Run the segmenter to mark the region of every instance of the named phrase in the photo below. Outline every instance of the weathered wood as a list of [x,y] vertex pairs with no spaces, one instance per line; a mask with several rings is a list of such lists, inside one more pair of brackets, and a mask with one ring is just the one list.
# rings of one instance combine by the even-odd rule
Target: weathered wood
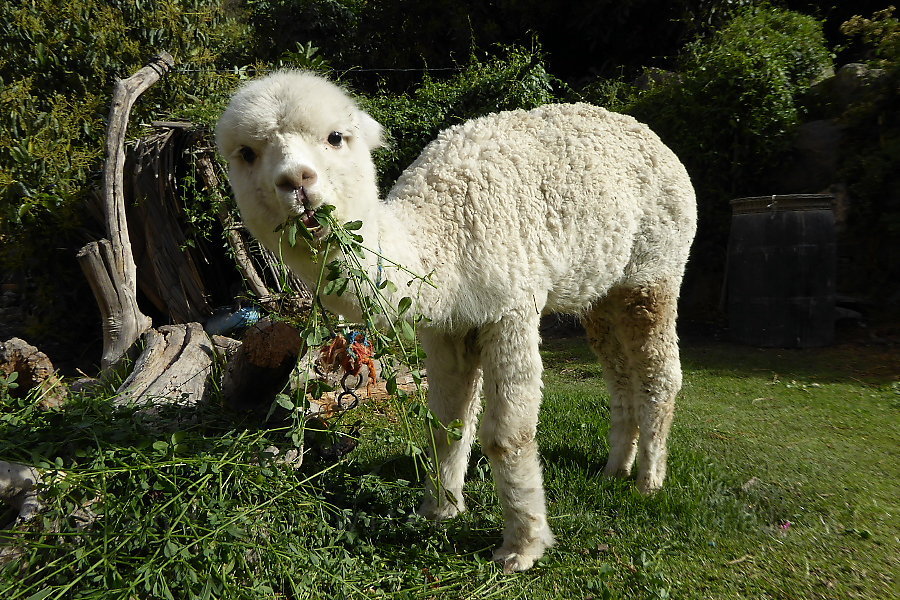
[[140,405],[164,403],[191,405],[203,398],[207,390],[214,355],[213,344],[199,323],[190,323],[182,325],[170,325],[150,330],[143,335],[145,349],[136,362],[131,374],[117,391],[116,404],[135,404]]
[[[232,215],[228,208],[229,202],[222,198],[220,192],[221,186],[220,169],[211,152],[201,152],[196,155],[196,164],[207,193],[215,196],[220,207],[218,217],[225,233],[227,242],[232,250],[236,265],[243,278],[248,289],[262,306],[273,312],[289,312],[298,313],[309,309],[312,305],[312,295],[307,286],[291,272],[278,273],[278,259],[264,248],[259,249],[263,261],[272,274],[269,279],[273,283],[268,284],[255,265],[247,242],[242,234],[242,225]],[[286,279],[289,283],[292,293],[285,295],[281,285],[281,279]],[[283,296],[279,298],[272,292],[272,287]]]
[[143,68],[127,79],[117,81],[114,87],[107,128],[106,149],[106,161],[104,169],[105,211],[107,233],[116,252],[116,266],[133,288],[136,284],[136,268],[132,257],[125,208],[124,177],[126,131],[131,110],[138,97],[174,66],[174,59],[168,52],[162,52]]
[[131,108],[138,97],[175,64],[171,54],[163,52],[146,66],[127,79],[117,81],[114,87],[107,128],[106,147],[106,160],[104,168],[104,217],[108,242],[95,242],[87,245],[78,253],[79,262],[90,284],[101,311],[104,347],[101,365],[104,371],[117,364],[140,335],[152,325],[150,318],[143,314],[137,306],[137,278],[126,218],[124,185],[125,139]]
[[207,301],[207,290],[182,228],[182,208],[178,196],[175,176],[176,162],[181,155],[183,134],[171,129],[141,139],[134,152],[133,181],[135,204],[132,214],[132,232],[135,236],[135,258],[140,267],[141,275],[138,284],[140,289],[160,311],[167,315],[173,323],[185,323],[203,320],[213,312]]
[[227,203],[221,198],[219,193],[220,179],[216,171],[214,160],[209,153],[199,153],[196,159],[196,165],[207,192],[218,197],[220,209],[218,213],[219,221],[223,227],[227,242],[233,251],[236,265],[251,293],[255,295],[261,304],[267,308],[272,308],[272,294],[259,274],[252,262],[247,244],[239,231],[240,227],[227,208]]
[[103,353],[101,359],[101,368],[105,371],[117,364],[140,335],[151,326],[151,320],[139,310],[133,291],[129,291],[124,283],[124,275],[117,271],[111,242],[105,238],[88,244],[79,251],[77,259],[89,283],[100,310],[103,336]]
[[[0,499],[11,506],[17,511],[16,524],[30,520],[41,508],[41,504],[38,498],[37,491],[38,487],[41,483],[41,479],[36,469],[30,466],[0,461]],[[10,524],[0,522],[0,527],[5,528]]]

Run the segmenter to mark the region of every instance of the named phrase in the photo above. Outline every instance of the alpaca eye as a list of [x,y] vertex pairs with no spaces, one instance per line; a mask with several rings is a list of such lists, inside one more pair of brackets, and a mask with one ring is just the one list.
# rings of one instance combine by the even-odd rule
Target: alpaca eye
[[253,163],[257,157],[255,151],[251,148],[244,146],[240,148],[239,153],[242,159],[249,164]]
[[341,147],[343,140],[343,134],[339,132],[335,131],[328,135],[327,141],[330,145],[336,148]]

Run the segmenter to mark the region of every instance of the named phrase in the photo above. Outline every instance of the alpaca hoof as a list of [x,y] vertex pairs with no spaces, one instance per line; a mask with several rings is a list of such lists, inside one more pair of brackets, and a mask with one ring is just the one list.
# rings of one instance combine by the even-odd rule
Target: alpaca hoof
[[608,478],[617,479],[626,479],[630,477],[631,473],[631,469],[627,469],[621,468],[614,466],[607,465],[603,471],[603,476]]
[[638,492],[644,495],[652,495],[661,489],[663,485],[663,478],[647,476],[639,476],[636,485]]
[[500,548],[493,553],[492,560],[498,563],[502,568],[504,573],[522,572],[531,568],[536,560],[541,556],[534,556],[520,553],[504,548]]
[[540,524],[528,532],[519,532],[523,535],[504,540],[503,546],[494,552],[492,560],[499,563],[502,567],[505,573],[524,571],[532,567],[534,563],[542,557],[546,549],[556,543],[553,534],[543,517],[538,517]]
[[439,521],[450,519],[455,517],[466,510],[464,504],[456,504],[449,502],[439,504],[432,499],[426,499],[416,511],[417,514],[430,520]]

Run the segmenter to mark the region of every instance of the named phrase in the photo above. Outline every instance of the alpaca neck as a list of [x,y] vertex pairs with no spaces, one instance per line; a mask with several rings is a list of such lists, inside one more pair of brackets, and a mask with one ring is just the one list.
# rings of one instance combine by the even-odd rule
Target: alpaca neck
[[[422,272],[423,267],[413,234],[414,228],[391,203],[378,202],[374,208],[357,217],[362,223],[362,228],[355,232],[362,236],[363,256],[354,254],[352,259],[347,259],[348,266],[355,267],[355,260],[377,289],[386,281],[393,284],[374,290],[368,282],[360,282],[358,293],[373,299],[377,292],[389,309],[395,308],[404,296],[416,298],[419,288],[420,278],[428,274]],[[360,320],[359,303],[352,290],[348,289],[342,296],[323,296],[322,300],[328,309],[352,320]],[[340,252],[326,259],[341,258]],[[319,276],[317,270],[310,275]],[[353,276],[352,281],[359,280]]]
[[403,213],[397,210],[393,203],[380,202],[377,208],[363,222],[363,226],[360,232],[363,238],[363,245],[370,250],[366,254],[366,271],[373,281],[389,281],[398,287],[399,298],[410,294],[409,290],[403,294],[410,281],[428,274],[422,272],[422,262],[413,233],[415,229]]

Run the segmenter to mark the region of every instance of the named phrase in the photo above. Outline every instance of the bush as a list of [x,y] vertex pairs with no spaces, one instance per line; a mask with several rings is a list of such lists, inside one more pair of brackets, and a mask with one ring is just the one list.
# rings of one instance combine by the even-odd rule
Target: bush
[[593,101],[630,114],[651,126],[676,153],[688,168],[698,195],[700,226],[694,255],[705,267],[722,265],[730,215],[728,200],[737,196],[772,194],[767,174],[778,162],[790,139],[788,135],[801,117],[800,96],[831,64],[831,55],[825,44],[821,23],[810,17],[781,9],[766,7],[745,9],[719,31],[690,43],[681,55],[677,74],[647,71],[640,86],[619,81],[597,80],[582,91],[582,95]]
[[845,274],[854,288],[868,292],[879,301],[897,295],[900,276],[900,264],[895,258],[900,248],[900,169],[900,119],[897,108],[900,103],[900,21],[894,15],[895,7],[889,7],[868,18],[856,16],[844,23],[840,30],[846,35],[860,40],[872,66],[883,71],[838,118],[844,130],[844,143],[840,176],[847,183],[852,205],[847,222],[847,238],[855,248],[855,268]]
[[[213,69],[236,54],[246,31],[227,1],[183,0],[163,2],[123,0],[34,0],[26,3],[2,2],[0,8],[0,129],[4,134],[0,141],[0,280],[20,282],[23,305],[29,307],[22,333],[37,342],[52,336],[78,335],[83,319],[96,318],[96,309],[83,300],[91,295],[73,258],[78,247],[101,232],[85,215],[102,166],[103,139],[113,79],[130,75],[161,50],[169,50],[185,72],[172,74],[142,97],[135,108],[132,123],[166,114],[172,106],[207,105],[197,97],[210,98],[229,86]],[[83,307],[83,313],[71,314],[72,307]]]

